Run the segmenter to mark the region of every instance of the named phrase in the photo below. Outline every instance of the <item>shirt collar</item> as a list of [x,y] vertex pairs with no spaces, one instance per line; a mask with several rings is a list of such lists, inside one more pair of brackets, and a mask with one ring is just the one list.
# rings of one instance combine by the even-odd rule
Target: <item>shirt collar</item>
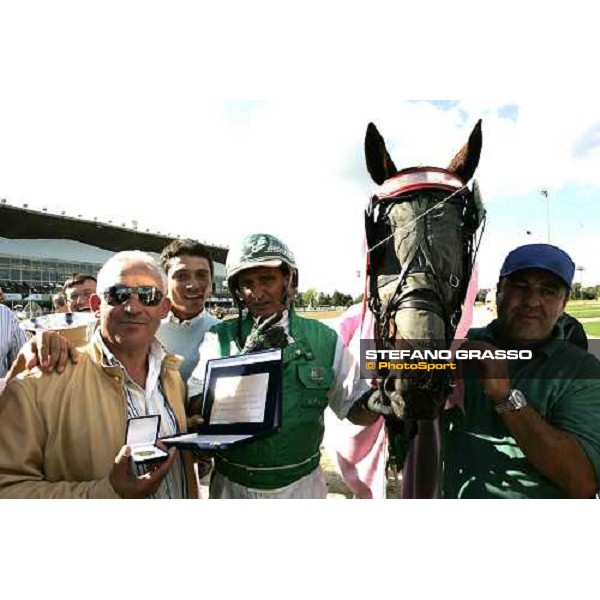
[[[286,308],[282,313],[282,318],[274,325],[277,327],[282,327],[288,339],[288,343],[291,345],[297,340],[292,334],[290,330],[290,311]],[[246,316],[247,322],[254,323],[258,320],[259,317],[253,317],[249,311]]]
[[[103,338],[102,337],[99,328],[94,333],[94,342],[100,350],[100,364],[104,367],[120,367],[124,373],[127,373],[125,368],[119,360],[114,355],[107,346]],[[155,339],[153,339],[151,344],[149,358],[149,373],[156,370],[157,366],[160,371],[160,366],[166,356],[166,352],[160,343]]]
[[192,326],[200,322],[206,318],[207,310],[205,307],[199,314],[195,316],[190,319],[180,319],[170,310],[167,316],[162,322],[165,323],[171,323],[182,326]]

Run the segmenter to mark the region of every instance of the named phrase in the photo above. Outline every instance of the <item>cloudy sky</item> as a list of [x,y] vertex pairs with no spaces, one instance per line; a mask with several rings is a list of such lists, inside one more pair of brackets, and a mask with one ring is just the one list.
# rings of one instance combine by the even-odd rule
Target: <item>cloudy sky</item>
[[[515,88],[493,101],[400,99],[408,89],[363,78],[364,95],[349,94],[331,79],[329,88],[296,85],[303,75],[301,63],[275,60],[286,31],[277,33],[276,45],[262,46],[257,60],[269,60],[269,69],[259,74],[262,88],[250,85],[243,67],[246,37],[240,39],[245,13],[212,44],[209,20],[177,3],[169,13],[153,3],[127,3],[111,10],[82,10],[83,3],[59,3],[28,10],[25,2],[0,19],[0,77],[0,196],[10,203],[130,225],[136,220],[140,228],[227,245],[247,232],[271,232],[281,237],[294,250],[299,264],[301,289],[313,286],[325,291],[361,292],[364,257],[362,253],[363,211],[373,187],[364,164],[362,145],[367,124],[375,121],[399,169],[420,164],[446,167],[479,118],[483,119],[483,151],[477,175],[489,215],[479,258],[480,287],[494,284],[504,254],[518,244],[547,240],[546,202],[539,190],[548,189],[551,241],[567,250],[581,267],[584,285],[600,283],[600,261],[595,257],[600,209],[600,103],[586,94],[574,94],[567,102],[552,95],[542,100],[523,100]],[[223,37],[237,49],[224,55]],[[391,80],[399,84],[402,70]]]

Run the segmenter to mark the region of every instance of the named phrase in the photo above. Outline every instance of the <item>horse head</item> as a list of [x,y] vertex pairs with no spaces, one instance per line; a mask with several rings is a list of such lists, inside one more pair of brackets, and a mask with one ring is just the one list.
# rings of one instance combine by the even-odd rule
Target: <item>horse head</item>
[[[479,163],[482,144],[481,120],[475,126],[467,142],[445,168],[429,167],[413,167],[398,171],[386,148],[384,140],[373,123],[368,125],[365,141],[365,154],[368,171],[378,187],[365,214],[369,261],[369,306],[376,319],[376,343],[381,348],[399,348],[423,351],[448,350],[460,318],[477,248],[477,232],[485,215],[476,181],[470,190],[468,185]],[[451,377],[448,368],[431,371],[383,371],[381,388],[397,417],[407,420],[433,419],[451,389]]]

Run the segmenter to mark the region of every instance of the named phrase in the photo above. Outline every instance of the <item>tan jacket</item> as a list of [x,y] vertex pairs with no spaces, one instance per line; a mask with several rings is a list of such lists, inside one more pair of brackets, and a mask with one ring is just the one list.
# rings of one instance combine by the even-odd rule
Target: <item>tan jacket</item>
[[[119,498],[107,479],[117,454],[125,442],[127,406],[121,383],[122,375],[120,367],[104,367],[100,365],[100,350],[91,344],[82,353],[77,365],[69,364],[63,374],[43,374],[36,370],[12,381],[0,397],[0,498]],[[181,431],[186,432],[186,420],[184,404],[185,388],[178,371],[180,359],[168,353],[163,360],[160,377],[166,398],[174,413]],[[191,456],[182,455],[189,497],[198,497]]]

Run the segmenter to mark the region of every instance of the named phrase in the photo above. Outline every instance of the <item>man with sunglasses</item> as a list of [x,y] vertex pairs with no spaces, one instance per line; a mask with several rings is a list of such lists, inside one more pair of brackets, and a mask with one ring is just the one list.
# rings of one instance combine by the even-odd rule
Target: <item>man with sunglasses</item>
[[283,410],[281,427],[271,436],[216,453],[214,469],[210,484],[210,498],[326,498],[327,488],[320,466],[320,449],[324,432],[324,411],[328,405],[338,416],[362,425],[371,424],[378,416],[366,411],[359,400],[371,391],[369,383],[361,379],[358,366],[333,330],[315,320],[302,318],[295,313],[292,302],[298,286],[298,272],[293,254],[281,240],[269,234],[254,234],[243,239],[240,246],[229,249],[226,268],[228,284],[239,309],[239,319],[223,322],[207,333],[199,351],[199,362],[187,384],[192,407],[201,397],[207,360],[242,353],[248,353],[276,347],[283,348]]
[[164,276],[154,259],[145,253],[135,251],[117,253],[103,266],[98,275],[97,293],[90,297],[90,307],[100,315],[99,325],[90,343],[81,354],[76,364],[68,363],[62,375],[32,371],[10,382],[0,400],[0,497],[25,498],[179,498],[196,496],[191,458],[171,451],[167,459],[156,467],[133,465],[130,447],[124,446],[128,419],[151,415],[161,415],[159,438],[186,431],[185,388],[178,371],[180,359],[166,353],[155,339],[155,333],[170,307]]
[[498,350],[529,351],[532,358],[508,360],[481,355],[465,368],[463,397],[441,415],[443,472],[442,496],[452,498],[537,498],[592,497],[600,485],[600,364],[596,358],[571,342],[558,322],[568,300],[575,267],[570,257],[562,249],[546,244],[531,244],[517,248],[508,254],[501,269],[496,295],[498,318],[483,329],[472,329],[462,350],[494,353]]

